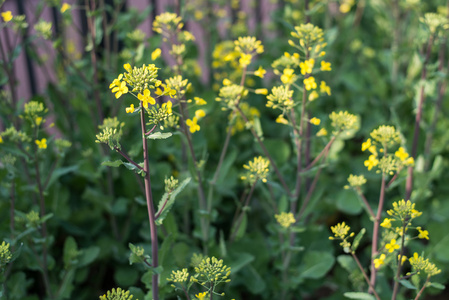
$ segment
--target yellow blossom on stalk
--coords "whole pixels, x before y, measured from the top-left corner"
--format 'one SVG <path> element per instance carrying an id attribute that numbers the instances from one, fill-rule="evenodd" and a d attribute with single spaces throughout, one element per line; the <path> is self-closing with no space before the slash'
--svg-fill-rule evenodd
<path id="1" fill-rule="evenodd" d="M 191 118 L 193 119 L 187 119 L 186 121 L 186 125 L 188 126 L 191 133 L 195 133 L 195 132 L 200 130 L 200 126 L 197 123 L 198 119 L 195 117 Z"/>
<path id="2" fill-rule="evenodd" d="M 247 66 L 251 63 L 252 57 L 252 56 L 253 55 L 249 54 L 242 53 L 240 59 L 239 58 L 239 63 L 242 67 L 246 67 Z"/>
<path id="3" fill-rule="evenodd" d="M 283 212 L 279 214 L 275 214 L 275 217 L 277 221 L 281 226 L 285 228 L 289 228 L 290 226 L 296 222 L 293 213 L 289 212 L 290 213 Z"/>
<path id="4" fill-rule="evenodd" d="M 397 157 L 403 162 L 407 159 L 409 155 L 405 150 L 403 147 L 399 147 L 399 149 L 395 152 L 395 156 Z"/>
<path id="5" fill-rule="evenodd" d="M 208 293 L 207 292 L 203 292 L 201 293 L 195 294 L 195 297 L 200 300 L 206 300 L 207 298 Z"/>
<path id="6" fill-rule="evenodd" d="M 329 86 L 327 86 L 325 81 L 321 81 L 320 86 L 320 92 L 322 93 L 326 93 L 329 97 L 331 94 L 331 90 Z"/>
<path id="7" fill-rule="evenodd" d="M 198 110 L 196 110 L 195 113 L 195 117 L 199 120 L 205 116 L 206 114 L 204 110 L 200 109 Z"/>
<path id="8" fill-rule="evenodd" d="M 343 222 L 338 224 L 334 226 L 331 226 L 331 230 L 335 237 L 336 238 L 343 239 L 347 236 L 350 229 L 350 227 Z"/>
<path id="9" fill-rule="evenodd" d="M 346 189 L 350 187 L 357 188 L 358 188 L 362 186 L 367 182 L 366 178 L 362 175 L 357 176 L 357 175 L 350 174 L 347 180 L 349 184 L 349 186 L 345 186 Z"/>
<path id="10" fill-rule="evenodd" d="M 368 160 L 365 160 L 364 165 L 369 169 L 367 170 L 371 170 L 371 169 L 379 164 L 379 160 L 377 159 L 375 155 L 370 155 Z"/>
<path id="11" fill-rule="evenodd" d="M 166 34 L 166 31 L 171 30 L 182 29 L 183 25 L 182 20 L 182 18 L 178 16 L 174 13 L 165 12 L 157 16 L 156 17 L 153 23 L 153 31 L 154 31 L 160 34 Z"/>
<path id="12" fill-rule="evenodd" d="M 142 102 L 142 106 L 145 108 L 148 108 L 148 104 L 154 105 L 156 102 L 154 98 L 152 97 L 151 96 L 151 92 L 147 89 L 146 88 L 143 92 L 143 95 L 139 93 L 137 96 L 140 101 Z"/>
<path id="13" fill-rule="evenodd" d="M 381 125 L 376 129 L 371 132 L 370 135 L 373 139 L 373 140 L 382 145 L 382 147 L 387 147 L 396 144 L 401 141 L 400 135 L 398 131 L 393 126 Z"/>
<path id="14" fill-rule="evenodd" d="M 313 101 L 320 96 L 319 95 L 315 90 L 313 91 L 310 93 L 309 92 L 308 100 L 311 101 Z"/>
<path id="15" fill-rule="evenodd" d="M 317 83 L 316 85 L 315 79 L 312 75 L 311 77 L 304 79 L 303 82 L 305 86 L 305 89 L 307 90 L 316 89 L 317 87 Z"/>
<path id="16" fill-rule="evenodd" d="M 125 109 L 126 113 L 133 113 L 135 111 L 134 104 L 131 104 L 130 107 L 128 107 Z"/>
<path id="17" fill-rule="evenodd" d="M 442 272 L 441 271 L 441 270 L 436 267 L 433 263 L 430 263 L 428 259 L 424 259 L 424 257 L 420 256 L 415 252 L 413 256 L 409 258 L 409 262 L 410 262 L 412 269 L 412 270 L 418 274 L 422 271 L 424 271 L 427 275 L 429 277 L 436 275 Z"/>
<path id="18" fill-rule="evenodd" d="M 103 294 L 105 295 L 99 297 L 100 300 L 131 300 L 133 297 L 134 296 L 129 294 L 131 293 L 128 291 L 123 290 L 120 288 L 114 289 L 114 287 L 111 291 L 107 291 L 107 294 Z"/>
<path id="19" fill-rule="evenodd" d="M 334 130 L 332 133 L 335 135 L 345 136 L 349 136 L 352 131 L 355 131 L 359 129 L 359 118 L 355 115 L 351 114 L 346 111 L 341 111 L 337 113 L 336 112 L 332 112 L 329 116 L 329 117 L 332 122 L 331 124 L 333 128 L 334 126 Z"/>
<path id="20" fill-rule="evenodd" d="M 310 74 L 312 73 L 315 61 L 313 58 L 310 59 L 300 63 L 299 65 L 301 70 L 301 74 L 303 75 Z"/>
<path id="21" fill-rule="evenodd" d="M 328 133 L 326 129 L 324 128 L 322 128 L 317 132 L 316 136 L 326 136 Z"/>
<path id="22" fill-rule="evenodd" d="M 425 239 L 429 240 L 428 234 L 430 233 L 426 230 L 421 230 L 420 228 L 418 229 L 419 233 L 418 238 L 423 239 Z"/>
<path id="23" fill-rule="evenodd" d="M 205 105 L 208 103 L 202 98 L 198 97 L 194 97 L 195 103 L 197 105 L 201 105 L 199 106 Z"/>
<path id="24" fill-rule="evenodd" d="M 386 256 L 385 254 L 381 254 L 379 258 L 373 259 L 375 260 L 373 262 L 375 267 L 377 270 L 380 266 L 384 264 L 384 259 L 385 261 Z"/>
<path id="25" fill-rule="evenodd" d="M 392 225 L 391 224 L 392 219 L 388 218 L 385 218 L 381 224 L 379 225 L 382 227 L 387 228 L 391 228 Z"/>
<path id="26" fill-rule="evenodd" d="M 5 265 L 10 262 L 11 258 L 12 258 L 12 254 L 9 249 L 10 245 L 10 244 L 3 241 L 1 245 L 0 246 L 0 267 L 4 266 Z"/>
<path id="27" fill-rule="evenodd" d="M 249 163 L 242 166 L 247 170 L 247 171 L 245 175 L 241 176 L 241 180 L 247 181 L 251 184 L 252 184 L 261 179 L 263 183 L 267 182 L 267 178 L 269 171 L 269 167 L 270 163 L 268 159 L 266 159 L 261 156 L 258 157 L 255 157 L 253 160 L 248 162 Z"/>
<path id="28" fill-rule="evenodd" d="M 38 126 L 42 123 L 43 119 L 43 118 L 39 116 L 40 117 L 36 117 L 35 120 L 36 125 Z"/>
<path id="29" fill-rule="evenodd" d="M 219 260 L 214 257 L 210 258 L 208 257 L 202 259 L 200 263 L 194 269 L 198 276 L 192 280 L 204 286 L 208 283 L 212 284 L 214 288 L 221 283 L 226 283 L 231 281 L 229 278 L 231 272 L 231 268 L 224 265 L 223 260 Z"/>
<path id="30" fill-rule="evenodd" d="M 387 214 L 401 220 L 401 221 L 408 220 L 410 223 L 410 220 L 420 216 L 423 213 L 418 211 L 415 208 L 415 203 L 413 203 L 409 200 L 405 201 L 404 199 L 401 200 L 393 203 L 393 209 L 387 210 Z"/>
<path id="31" fill-rule="evenodd" d="M 276 118 L 276 123 L 285 124 L 285 125 L 288 124 L 288 120 L 284 118 L 284 115 L 282 114 L 280 115 Z"/>
<path id="32" fill-rule="evenodd" d="M 46 149 L 47 147 L 47 140 L 44 138 L 40 140 L 35 140 L 35 142 L 39 149 Z"/>
<path id="33" fill-rule="evenodd" d="M 366 151 L 368 149 L 372 146 L 371 141 L 371 140 L 369 137 L 366 142 L 362 143 L 362 147 L 361 149 L 362 151 Z"/>
<path id="34" fill-rule="evenodd" d="M 161 53 L 161 49 L 160 48 L 156 48 L 151 54 L 151 58 L 153 61 L 160 57 Z"/>
<path id="35" fill-rule="evenodd" d="M 115 79 L 113 83 L 111 83 L 110 87 L 110 89 L 113 84 L 116 86 L 113 86 L 111 92 L 116 94 L 115 95 L 116 99 L 120 98 L 122 95 L 128 93 L 128 88 L 125 81 L 120 82 L 116 82 Z M 121 74 L 120 74 L 121 76 L 123 75 Z"/>
<path id="36" fill-rule="evenodd" d="M 173 270 L 169 278 L 167 278 L 167 281 L 171 281 L 175 283 L 182 283 L 187 282 L 189 275 L 187 268 L 183 268 L 185 269 L 174 271 Z"/>
<path id="37" fill-rule="evenodd" d="M 271 94 L 267 96 L 267 100 L 268 100 L 266 105 L 267 107 L 271 107 L 274 109 L 279 108 L 283 110 L 285 109 L 288 110 L 294 107 L 294 103 L 292 99 L 293 94 L 293 90 L 288 90 L 290 89 L 286 86 L 282 85 L 281 86 L 275 87 L 272 88 Z"/>
<path id="38" fill-rule="evenodd" d="M 257 41 L 255 37 L 246 36 L 248 37 L 239 37 L 235 42 L 234 40 L 235 50 L 236 51 L 240 53 L 245 53 L 247 54 L 256 52 L 257 54 L 263 53 L 264 49 L 262 43 L 261 45 L 261 41 L 258 40 Z"/>
<path id="39" fill-rule="evenodd" d="M 162 104 L 162 108 L 166 110 L 166 113 L 170 115 L 171 113 L 172 115 L 172 105 L 173 105 L 171 101 L 169 99 L 168 101 Z"/>
<path id="40" fill-rule="evenodd" d="M 0 134 L 0 143 L 3 143 L 4 142 L 2 136 Z"/>
<path id="41" fill-rule="evenodd" d="M 266 70 L 261 67 L 263 66 L 259 66 L 258 71 L 257 69 L 254 73 L 255 76 L 261 77 L 259 78 L 264 78 L 265 73 L 266 75 Z"/>
<path id="42" fill-rule="evenodd" d="M 282 83 L 287 84 L 292 84 L 295 78 L 294 70 L 289 68 L 285 68 L 287 69 L 284 69 L 283 74 L 280 79 L 281 79 Z"/>
<path id="43" fill-rule="evenodd" d="M 332 70 L 331 65 L 331 63 L 329 62 L 321 61 L 321 66 L 320 70 L 323 71 L 330 71 Z"/>
<path id="44" fill-rule="evenodd" d="M 1 15 L 3 19 L 4 22 L 7 23 L 13 19 L 13 15 L 12 15 L 11 11 L 4 11 L 6 12 L 2 12 Z"/>
<path id="45" fill-rule="evenodd" d="M 401 260 L 401 265 L 403 265 L 406 260 L 407 260 L 407 257 L 405 255 L 401 255 L 403 256 L 401 257 L 400 253 L 398 256 L 398 261 Z"/>
<path id="46" fill-rule="evenodd" d="M 232 84 L 232 82 L 228 79 L 227 78 L 223 79 L 223 82 L 222 82 L 224 86 L 228 86 Z"/>
<path id="47" fill-rule="evenodd" d="M 319 125 L 321 121 L 319 118 L 314 117 L 308 121 L 310 122 L 310 123 L 314 125 Z"/>
<path id="48" fill-rule="evenodd" d="M 64 13 L 71 8 L 71 5 L 67 3 L 64 3 L 61 7 L 60 11 L 62 12 L 60 13 Z"/>
<path id="49" fill-rule="evenodd" d="M 257 94 L 267 95 L 268 94 L 268 90 L 264 88 L 260 88 L 262 89 L 256 89 L 255 92 Z"/>
<path id="50" fill-rule="evenodd" d="M 390 253 L 391 253 L 397 249 L 401 248 L 400 247 L 396 242 L 396 239 L 393 239 L 389 242 L 391 243 L 386 244 L 385 247 L 388 251 Z"/>
<path id="51" fill-rule="evenodd" d="M 239 102 L 241 98 L 242 97 L 247 95 L 248 91 L 244 89 L 244 87 L 239 85 L 233 84 L 230 85 L 222 87 L 219 92 L 219 97 L 216 98 L 216 101 L 223 102 L 224 106 L 225 106 L 224 110 L 228 109 L 233 110 L 235 107 Z"/>

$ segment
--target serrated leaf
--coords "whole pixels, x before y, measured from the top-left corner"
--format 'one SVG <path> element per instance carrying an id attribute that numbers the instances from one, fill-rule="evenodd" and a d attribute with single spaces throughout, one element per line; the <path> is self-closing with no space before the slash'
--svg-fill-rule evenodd
<path id="1" fill-rule="evenodd" d="M 366 231 L 365 227 L 364 229 L 363 227 L 354 239 L 353 242 L 351 246 L 351 250 L 355 252 L 359 245 L 361 240 L 363 237 Z"/>
<path id="2" fill-rule="evenodd" d="M 156 133 L 151 134 L 147 136 L 147 139 L 166 139 L 172 136 L 173 134 L 170 132 L 164 133 L 160 132 L 156 132 Z"/>
<path id="3" fill-rule="evenodd" d="M 403 280 L 399 280 L 399 284 L 400 283 L 405 287 L 409 289 L 415 290 L 417 288 L 414 285 L 407 280 L 405 279 L 401 279 Z"/>
<path id="4" fill-rule="evenodd" d="M 189 182 L 190 182 L 191 178 L 189 177 L 184 180 L 178 187 L 169 194 L 165 192 L 160 201 L 158 206 L 158 210 L 156 214 L 159 217 L 155 220 L 156 225 L 161 225 L 174 203 L 177 195 L 184 189 Z"/>
<path id="5" fill-rule="evenodd" d="M 375 297 L 372 295 L 367 293 L 357 292 L 347 292 L 343 294 L 345 295 L 344 296 L 351 299 L 368 300 L 375 300 Z"/>

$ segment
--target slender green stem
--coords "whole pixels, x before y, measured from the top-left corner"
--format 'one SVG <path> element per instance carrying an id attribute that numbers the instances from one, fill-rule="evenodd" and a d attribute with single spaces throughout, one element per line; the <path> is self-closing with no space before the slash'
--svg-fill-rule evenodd
<path id="1" fill-rule="evenodd" d="M 151 188 L 151 184 L 148 151 L 147 141 L 145 135 L 146 130 L 145 127 L 145 119 L 144 110 L 141 106 L 141 123 L 142 139 L 143 149 L 144 169 L 145 175 L 144 179 L 145 187 L 145 193 L 146 199 L 149 218 L 150 230 L 151 241 L 152 257 L 152 267 L 157 269 L 158 265 L 158 248 L 157 231 L 155 221 L 154 205 L 152 195 Z M 154 273 L 152 277 L 152 295 L 154 300 L 159 300 L 158 274 Z"/>
<path id="2" fill-rule="evenodd" d="M 398 257 L 398 263 L 397 270 L 395 278 L 394 286 L 391 300 L 396 300 L 397 295 L 399 288 L 399 284 L 400 276 L 402 268 L 402 259 L 404 251 L 405 237 L 406 228 L 408 221 L 409 220 L 405 220 L 402 227 L 401 244 L 400 253 Z"/>
<path id="3" fill-rule="evenodd" d="M 137 168 L 140 170 L 141 170 L 145 169 L 143 168 L 133 160 L 125 153 L 120 149 L 118 147 L 114 146 L 114 150 L 121 154 L 122 156 Z"/>
<path id="4" fill-rule="evenodd" d="M 416 160 L 418 142 L 419 136 L 420 126 L 422 115 L 423 107 L 425 99 L 424 85 L 424 81 L 427 76 L 427 65 L 429 61 L 430 56 L 434 38 L 433 35 L 431 35 L 428 42 L 426 52 L 425 60 L 423 64 L 421 76 L 421 84 L 419 100 L 415 121 L 415 124 L 413 138 L 411 153 L 411 157 L 415 158 Z M 412 192 L 413 186 L 413 166 L 408 167 L 408 173 L 406 181 L 406 189 L 405 200 L 409 200 Z"/>
<path id="5" fill-rule="evenodd" d="M 355 254 L 356 253 L 351 252 L 352 257 L 353 257 L 357 264 L 365 279 L 367 283 L 370 287 L 370 288 L 373 292 L 373 293 L 377 300 L 380 300 L 380 298 L 379 296 L 372 285 L 369 278 L 368 277 L 366 273 L 363 268 L 363 267 Z"/>
<path id="6" fill-rule="evenodd" d="M 250 189 L 250 191 L 247 196 L 245 202 L 238 218 L 235 224 L 232 225 L 235 225 L 231 227 L 235 228 L 231 234 L 230 239 L 231 243 L 235 238 L 239 228 L 240 228 L 243 218 L 243 217 L 246 212 L 244 211 L 244 207 L 246 207 L 248 206 L 255 188 L 257 181 L 257 179 L 252 185 Z"/>
<path id="7" fill-rule="evenodd" d="M 359 195 L 363 202 L 365 206 L 368 211 L 370 216 L 373 219 L 371 220 L 375 220 L 376 217 L 372 209 L 363 193 L 360 188 L 361 187 L 358 187 L 357 192 L 358 196 Z"/>
<path id="8" fill-rule="evenodd" d="M 431 276 L 428 276 L 425 282 L 415 298 L 414 299 L 414 300 L 418 300 L 421 296 L 423 292 L 427 286 L 428 281 L 429 283 L 430 277 Z"/>
<path id="9" fill-rule="evenodd" d="M 385 178 L 385 174 L 382 174 L 381 183 L 381 188 L 380 192 L 378 208 L 376 216 L 374 220 L 373 231 L 372 243 L 371 260 L 371 267 L 370 292 L 374 292 L 375 285 L 376 281 L 376 277 L 377 273 L 374 264 L 374 260 L 378 250 L 379 228 L 379 226 L 385 198 L 385 189 L 386 183 Z"/>

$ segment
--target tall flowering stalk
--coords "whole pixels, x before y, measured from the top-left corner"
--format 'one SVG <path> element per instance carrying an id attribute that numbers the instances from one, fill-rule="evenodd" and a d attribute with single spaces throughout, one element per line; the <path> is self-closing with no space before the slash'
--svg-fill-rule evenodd
<path id="1" fill-rule="evenodd" d="M 123 151 L 119 141 L 121 137 L 122 133 L 123 122 L 119 122 L 116 118 L 107 118 L 101 126 L 102 132 L 98 134 L 96 142 L 108 144 L 110 148 L 118 152 L 127 160 L 130 165 L 125 165 L 131 169 L 142 175 L 144 179 L 145 193 L 150 227 L 151 247 L 152 253 L 150 266 L 153 268 L 158 268 L 158 246 L 156 222 L 156 217 L 151 187 L 150 169 L 149 160 L 149 152 L 147 139 L 164 137 L 164 133 L 156 132 L 157 126 L 163 128 L 162 123 L 172 115 L 171 107 L 172 103 L 169 101 L 161 105 L 156 104 L 156 98 L 165 95 L 173 96 L 176 92 L 157 78 L 158 76 L 158 68 L 153 64 L 132 68 L 130 64 L 125 64 L 124 68 L 126 72 L 118 76 L 110 85 L 110 89 L 117 99 L 123 95 L 129 93 L 133 95 L 138 101 L 138 108 L 135 110 L 134 103 L 125 109 L 127 113 L 140 116 L 141 131 L 143 152 L 143 164 L 139 164 L 134 161 Z M 158 274 L 155 272 L 152 277 L 152 287 L 153 299 L 159 299 Z M 171 133 L 166 133 L 165 137 L 171 136 Z M 152 127 L 148 130 L 147 125 Z"/>

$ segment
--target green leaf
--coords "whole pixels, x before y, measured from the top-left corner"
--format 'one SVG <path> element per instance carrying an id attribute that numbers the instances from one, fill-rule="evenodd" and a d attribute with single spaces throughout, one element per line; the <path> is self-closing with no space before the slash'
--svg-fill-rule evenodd
<path id="1" fill-rule="evenodd" d="M 336 205 L 339 210 L 347 214 L 354 215 L 358 214 L 362 211 L 362 207 L 360 203 L 359 199 L 356 193 L 349 189 L 342 189 L 336 196 Z"/>
<path id="2" fill-rule="evenodd" d="M 317 279 L 321 278 L 331 269 L 334 264 L 335 260 L 334 256 L 331 253 L 322 251 L 310 251 L 305 254 L 303 260 L 303 264 L 300 269 L 300 277 L 304 278 Z"/>
<path id="3" fill-rule="evenodd" d="M 400 281 L 399 279 L 399 283 L 400 283 L 405 287 L 409 289 L 416 290 L 414 289 L 418 289 L 411 283 L 409 283 L 411 282 L 405 279 L 401 279 Z"/>
<path id="4" fill-rule="evenodd" d="M 85 266 L 91 263 L 96 259 L 100 252 L 100 248 L 96 246 L 92 246 L 85 249 L 82 249 L 82 253 L 80 257 L 79 258 L 79 262 L 78 266 L 81 267 Z"/>
<path id="5" fill-rule="evenodd" d="M 231 262 L 229 263 L 229 267 L 231 267 L 232 273 L 236 274 L 237 272 L 250 263 L 255 259 L 254 255 L 253 255 L 249 253 L 241 252 L 237 252 L 239 253 L 233 253 Z"/>
<path id="6" fill-rule="evenodd" d="M 351 246 L 351 250 L 355 252 L 359 245 L 360 241 L 363 237 L 366 231 L 365 227 L 364 229 L 363 227 L 354 239 L 353 242 Z"/>
<path id="7" fill-rule="evenodd" d="M 100 164 L 104 166 L 114 167 L 118 167 L 124 163 L 124 162 L 120 160 L 117 160 L 113 161 L 104 161 Z"/>
<path id="8" fill-rule="evenodd" d="M 357 292 L 347 292 L 343 294 L 345 295 L 344 296 L 351 299 L 368 300 L 375 300 L 375 297 L 372 295 L 367 293 Z"/>
<path id="9" fill-rule="evenodd" d="M 235 234 L 235 240 L 238 240 L 243 237 L 246 231 L 247 223 L 247 214 L 245 210 L 244 211 L 243 209 L 242 214 L 243 212 L 241 222 L 239 223 L 236 222 L 233 227 L 233 230 L 230 232 L 235 232 L 235 229 L 237 229 L 237 231 Z M 240 227 L 236 228 L 234 227 L 238 225 Z"/>
<path id="10" fill-rule="evenodd" d="M 191 178 L 190 177 L 186 179 L 176 188 L 176 189 L 169 194 L 165 192 L 160 201 L 158 206 L 158 210 L 156 214 L 159 217 L 155 220 L 156 225 L 161 225 L 174 203 L 177 195 L 186 187 L 189 182 L 190 182 Z"/>
<path id="11" fill-rule="evenodd" d="M 156 133 L 151 134 L 146 137 L 148 139 L 166 139 L 172 136 L 173 134 L 170 132 L 164 133 L 160 132 L 156 132 Z"/>
<path id="12" fill-rule="evenodd" d="M 358 268 L 353 258 L 349 255 L 340 255 L 337 257 L 337 261 L 340 265 L 342 267 L 347 271 L 350 273 L 351 273 Z"/>
<path id="13" fill-rule="evenodd" d="M 76 165 L 74 165 L 72 166 L 57 168 L 51 175 L 51 177 L 47 186 L 47 188 L 51 186 L 58 178 L 69 173 L 75 172 L 78 168 L 80 166 Z"/>
<path id="14" fill-rule="evenodd" d="M 248 288 L 249 291 L 254 294 L 259 294 L 263 292 L 266 288 L 266 284 L 262 277 L 258 272 L 256 268 L 255 268 L 251 265 L 244 269 L 246 270 L 244 271 L 248 271 L 244 273 L 250 273 L 245 276 L 246 280 L 245 279 L 245 284 Z"/>
<path id="15" fill-rule="evenodd" d="M 63 258 L 64 268 L 67 269 L 78 263 L 77 258 L 80 253 L 78 250 L 78 248 L 77 244 L 75 240 L 72 236 L 68 236 L 65 241 L 64 243 L 63 254 Z"/>
<path id="16" fill-rule="evenodd" d="M 445 288 L 445 286 L 439 283 L 434 282 L 430 282 L 429 286 L 440 290 L 444 290 Z"/>

